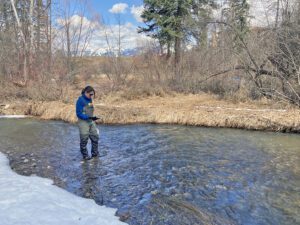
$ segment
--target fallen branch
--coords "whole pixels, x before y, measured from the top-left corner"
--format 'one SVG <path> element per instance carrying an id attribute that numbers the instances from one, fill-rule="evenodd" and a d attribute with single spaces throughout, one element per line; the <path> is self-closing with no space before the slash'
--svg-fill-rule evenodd
<path id="1" fill-rule="evenodd" d="M 225 74 L 234 70 L 245 70 L 246 68 L 242 66 L 237 66 L 237 67 L 229 69 L 224 70 L 217 73 L 213 74 L 206 78 L 198 82 L 201 83 L 202 83 L 210 79 L 218 76 L 221 75 Z"/>
<path id="2" fill-rule="evenodd" d="M 263 69 L 256 70 L 256 69 L 250 67 L 240 66 L 236 66 L 236 67 L 229 69 L 224 70 L 208 76 L 208 77 L 198 82 L 200 83 L 204 82 L 212 78 L 216 77 L 220 75 L 222 75 L 235 70 L 242 70 L 254 72 L 256 73 L 256 77 L 258 77 L 262 75 L 266 75 L 274 77 L 279 77 L 281 76 L 277 73 L 272 71 L 270 71 Z"/>

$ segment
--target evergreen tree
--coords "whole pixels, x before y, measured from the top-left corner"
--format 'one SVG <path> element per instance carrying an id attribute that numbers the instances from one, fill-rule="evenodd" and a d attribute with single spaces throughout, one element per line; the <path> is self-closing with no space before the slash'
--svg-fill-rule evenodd
<path id="1" fill-rule="evenodd" d="M 141 17 L 145 20 L 146 27 L 140 28 L 140 32 L 146 33 L 152 37 L 158 39 L 160 43 L 169 47 L 174 45 L 175 57 L 175 64 L 177 65 L 180 61 L 181 50 L 182 40 L 188 35 L 185 33 L 184 24 L 185 19 L 190 15 L 192 3 L 192 0 L 144 0 L 144 7 L 145 9 Z"/>
<path id="2" fill-rule="evenodd" d="M 208 42 L 208 24 L 207 22 L 212 20 L 212 11 L 217 8 L 217 6 L 214 0 L 193 0 L 192 3 L 192 15 L 189 20 L 187 25 L 188 31 L 193 39 L 196 40 L 198 48 L 199 47 L 206 47 Z"/>
<path id="3" fill-rule="evenodd" d="M 170 48 L 173 43 L 173 37 L 170 35 L 162 24 L 165 24 L 164 20 L 168 19 L 167 18 L 166 13 L 163 2 L 156 0 L 145 0 L 144 5 L 145 9 L 142 15 L 142 17 L 145 21 L 146 27 L 141 27 L 139 28 L 139 32 L 143 32 L 148 34 L 150 36 L 159 41 L 161 47 L 161 51 L 163 54 L 163 49 L 166 45 L 167 46 L 168 52 L 168 57 L 170 54 Z"/>
<path id="4" fill-rule="evenodd" d="M 226 22 L 230 25 L 232 29 L 234 29 L 233 41 L 237 41 L 238 39 L 237 37 L 241 38 L 245 38 L 245 37 L 249 31 L 249 11 L 250 7 L 247 1 L 248 0 L 230 0 L 229 2 L 229 6 L 226 10 L 225 14 L 226 18 Z"/>

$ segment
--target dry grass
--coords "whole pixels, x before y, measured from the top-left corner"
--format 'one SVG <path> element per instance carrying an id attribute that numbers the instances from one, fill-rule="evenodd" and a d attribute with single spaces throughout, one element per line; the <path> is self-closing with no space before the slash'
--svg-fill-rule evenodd
<path id="1" fill-rule="evenodd" d="M 222 127 L 285 132 L 300 132 L 300 110 L 289 106 L 284 109 L 267 101 L 260 101 L 240 103 L 235 103 L 224 100 L 220 100 L 216 97 L 205 94 L 199 95 L 180 95 L 160 97 L 154 96 L 141 99 L 129 100 L 116 96 L 108 96 L 101 100 L 95 100 L 96 114 L 103 116 L 103 122 L 107 124 L 124 124 L 145 123 L 168 124 L 176 124 L 215 127 Z M 72 98 L 68 104 L 62 103 L 61 101 L 47 102 L 21 102 L 13 104 L 7 109 L 1 108 L 0 113 L 5 114 L 16 114 L 25 113 L 45 119 L 61 120 L 72 123 L 76 122 L 75 108 L 74 104 L 77 98 Z"/>
<path id="2" fill-rule="evenodd" d="M 38 116 L 42 119 L 51 120 L 61 120 L 72 123 L 75 123 L 77 120 L 75 112 L 75 106 L 67 104 L 65 104 L 61 102 L 35 102 L 30 105 L 29 113 L 34 116 Z"/>

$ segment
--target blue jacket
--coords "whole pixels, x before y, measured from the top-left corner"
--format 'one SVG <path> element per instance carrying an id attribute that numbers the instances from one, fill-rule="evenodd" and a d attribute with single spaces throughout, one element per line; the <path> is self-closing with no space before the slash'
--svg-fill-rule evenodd
<path id="1" fill-rule="evenodd" d="M 92 102 L 92 100 L 88 98 L 84 95 L 83 95 L 79 97 L 76 104 L 76 114 L 78 118 L 84 120 L 88 120 L 89 118 L 89 116 L 84 114 L 83 111 L 84 107 L 88 104 Z"/>

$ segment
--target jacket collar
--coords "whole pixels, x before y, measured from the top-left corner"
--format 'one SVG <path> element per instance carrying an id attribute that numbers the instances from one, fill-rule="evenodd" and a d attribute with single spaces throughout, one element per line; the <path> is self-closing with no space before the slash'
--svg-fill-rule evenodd
<path id="1" fill-rule="evenodd" d="M 87 101 L 92 101 L 92 99 L 87 98 L 84 93 L 83 95 L 82 93 L 82 97 Z"/>

